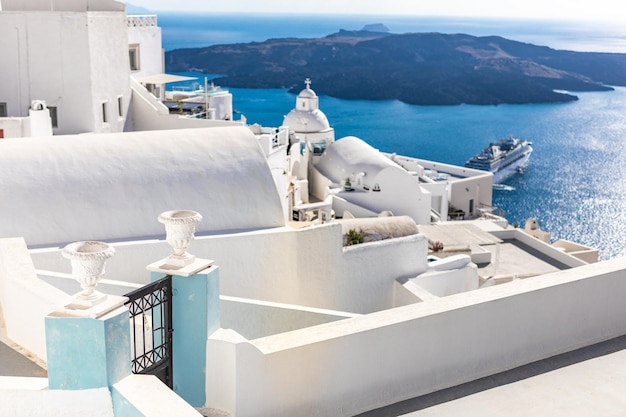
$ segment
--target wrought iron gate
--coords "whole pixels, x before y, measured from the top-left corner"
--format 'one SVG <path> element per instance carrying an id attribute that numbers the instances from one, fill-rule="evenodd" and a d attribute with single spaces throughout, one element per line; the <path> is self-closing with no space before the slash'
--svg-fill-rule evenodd
<path id="1" fill-rule="evenodd" d="M 171 388 L 173 387 L 173 377 L 172 344 L 173 340 L 172 317 L 172 276 L 165 277 L 125 295 L 130 299 L 127 303 L 130 315 L 132 358 L 132 372 L 138 374 L 149 374 L 154 375 Z"/>

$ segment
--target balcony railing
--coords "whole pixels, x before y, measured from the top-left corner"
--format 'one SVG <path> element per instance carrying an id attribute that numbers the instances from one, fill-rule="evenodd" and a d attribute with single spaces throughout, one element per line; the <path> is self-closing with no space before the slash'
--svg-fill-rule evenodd
<path id="1" fill-rule="evenodd" d="M 138 27 L 157 27 L 157 15 L 132 15 L 127 17 L 127 27 L 131 28 Z"/>

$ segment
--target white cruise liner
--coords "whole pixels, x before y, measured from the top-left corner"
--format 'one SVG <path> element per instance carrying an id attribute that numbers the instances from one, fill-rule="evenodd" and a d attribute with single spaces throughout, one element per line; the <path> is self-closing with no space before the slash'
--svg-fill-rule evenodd
<path id="1" fill-rule="evenodd" d="M 494 174 L 493 183 L 498 184 L 504 181 L 514 174 L 523 170 L 527 165 L 531 154 L 533 150 L 531 142 L 511 137 L 500 140 L 496 143 L 491 143 L 484 149 L 465 163 L 465 166 L 469 168 L 492 172 Z"/>

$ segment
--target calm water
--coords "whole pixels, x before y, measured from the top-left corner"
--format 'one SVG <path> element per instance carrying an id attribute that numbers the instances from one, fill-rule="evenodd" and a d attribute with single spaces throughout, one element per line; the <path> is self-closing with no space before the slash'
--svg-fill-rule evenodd
<path id="1" fill-rule="evenodd" d="M 494 191 L 494 205 L 504 210 L 510 222 L 522 226 L 528 217 L 536 217 L 543 229 L 549 231 L 554 238 L 564 238 L 599 248 L 602 260 L 626 255 L 626 88 L 617 88 L 614 92 L 592 93 L 578 93 L 580 101 L 564 104 L 477 106 L 413 106 L 395 101 L 378 102 L 343 100 L 320 96 L 320 106 L 335 129 L 337 139 L 349 135 L 358 136 L 380 150 L 460 165 L 491 141 L 510 135 L 531 140 L 535 149 L 526 172 L 507 181 L 512 191 Z M 183 41 L 194 47 L 204 44 L 237 42 L 287 36 L 317 36 L 335 31 L 339 28 L 354 29 L 368 23 L 383 22 L 395 33 L 410 29 L 397 29 L 389 21 L 357 18 L 317 19 L 318 25 L 292 27 L 291 23 L 272 29 L 266 27 L 266 21 L 244 16 L 212 20 L 196 16 L 197 25 L 187 22 L 188 33 L 179 25 L 168 26 L 168 18 L 159 15 L 159 24 L 163 27 L 164 45 L 179 47 Z M 557 47 L 568 44 L 568 49 L 589 50 L 626 50 L 626 37 L 611 29 L 604 31 L 585 26 L 552 25 L 546 28 L 543 22 L 518 27 L 491 20 L 465 22 L 459 19 L 447 21 L 423 19 L 423 27 L 414 31 L 464 32 L 479 35 L 496 34 L 515 39 Z M 295 105 L 295 96 L 283 90 L 253 90 L 232 88 L 235 109 L 247 116 L 249 122 L 270 126 L 281 125 L 283 118 Z M 460 30 L 440 29 L 445 23 Z M 185 21 L 184 17 L 177 15 L 175 22 Z M 224 19 L 230 24 L 220 29 Z"/>

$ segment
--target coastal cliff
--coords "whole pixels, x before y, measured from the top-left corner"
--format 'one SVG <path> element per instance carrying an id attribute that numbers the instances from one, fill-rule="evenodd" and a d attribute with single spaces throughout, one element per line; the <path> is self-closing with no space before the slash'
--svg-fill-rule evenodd
<path id="1" fill-rule="evenodd" d="M 342 30 L 338 33 L 315 39 L 287 38 L 240 44 L 216 45 L 203 48 L 180 49 L 166 52 L 166 71 L 179 72 L 199 69 L 208 74 L 226 74 L 215 82 L 232 87 L 251 88 L 288 88 L 296 92 L 301 89 L 302 80 L 308 77 L 314 80 L 316 93 L 346 99 L 385 100 L 395 99 L 412 104 L 430 105 L 528 103 L 564 102 L 578 100 L 572 92 L 612 90 L 610 86 L 626 86 L 626 54 L 564 51 L 510 40 L 498 36 L 478 37 L 460 34 L 422 33 L 392 34 L 384 32 Z"/>

